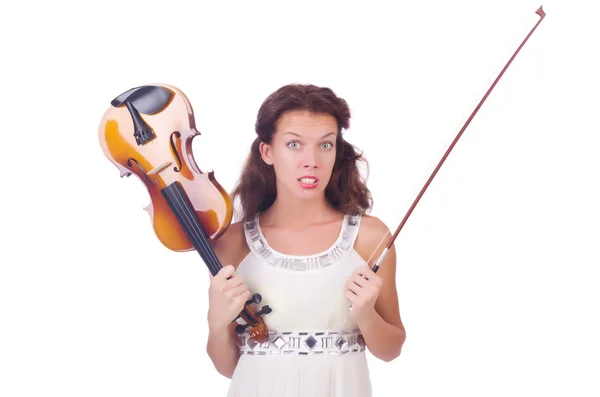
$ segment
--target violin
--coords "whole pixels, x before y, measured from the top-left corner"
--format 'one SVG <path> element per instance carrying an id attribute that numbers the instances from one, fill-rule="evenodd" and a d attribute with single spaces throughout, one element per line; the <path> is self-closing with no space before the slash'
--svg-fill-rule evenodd
<path id="1" fill-rule="evenodd" d="M 187 252 L 195 249 L 214 277 L 223 267 L 211 246 L 215 240 L 222 236 L 230 225 L 233 217 L 233 207 L 231 197 L 214 176 L 214 171 L 204 172 L 197 165 L 192 150 L 192 139 L 201 134 L 196 130 L 194 113 L 190 101 L 180 89 L 166 84 L 153 84 L 132 88 L 115 97 L 101 119 L 99 130 L 100 145 L 105 155 L 118 169 L 121 177 L 136 175 L 147 188 L 152 201 L 143 209 L 148 212 L 153 229 L 159 241 L 167 248 L 176 252 Z M 270 313 L 271 309 L 268 305 L 256 312 L 251 305 L 261 303 L 261 294 L 255 293 L 245 304 L 237 319 L 243 319 L 246 324 L 238 324 L 235 331 L 240 335 L 249 327 L 249 337 L 262 344 L 268 340 L 268 328 L 260 316 Z"/>

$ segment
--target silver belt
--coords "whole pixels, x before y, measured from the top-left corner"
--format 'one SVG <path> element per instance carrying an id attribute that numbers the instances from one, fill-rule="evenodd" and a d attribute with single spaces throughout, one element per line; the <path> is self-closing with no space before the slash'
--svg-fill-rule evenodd
<path id="1" fill-rule="evenodd" d="M 238 336 L 238 345 L 240 350 L 240 354 L 255 355 L 308 355 L 331 354 L 345 354 L 365 351 L 365 344 L 363 336 L 357 328 L 357 330 L 336 332 L 332 331 L 311 332 L 293 331 L 287 332 L 269 331 L 269 337 L 267 341 L 263 343 L 259 343 L 249 337 L 247 332 Z"/>

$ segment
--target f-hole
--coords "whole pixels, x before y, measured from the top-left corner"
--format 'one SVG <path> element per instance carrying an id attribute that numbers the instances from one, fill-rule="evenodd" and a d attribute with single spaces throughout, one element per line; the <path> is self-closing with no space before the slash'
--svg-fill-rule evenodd
<path id="1" fill-rule="evenodd" d="M 132 168 L 132 162 L 136 165 L 140 172 L 149 183 L 153 185 L 156 185 L 156 181 L 152 180 L 149 179 L 145 170 L 141 166 L 138 162 L 138 161 L 133 158 L 130 158 L 127 163 L 130 168 Z"/>
<path id="2" fill-rule="evenodd" d="M 171 148 L 177 160 L 178 166 L 174 167 L 174 171 L 179 172 L 180 172 L 182 168 L 182 164 L 180 156 L 176 146 L 175 139 L 181 138 L 181 134 L 176 131 L 171 134 L 170 139 Z"/>

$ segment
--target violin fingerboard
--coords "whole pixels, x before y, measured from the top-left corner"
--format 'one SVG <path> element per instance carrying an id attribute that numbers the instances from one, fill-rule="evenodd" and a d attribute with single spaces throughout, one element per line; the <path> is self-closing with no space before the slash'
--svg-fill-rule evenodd
<path id="1" fill-rule="evenodd" d="M 175 182 L 160 190 L 163 196 L 176 216 L 184 231 L 199 254 L 214 277 L 222 267 L 222 266 L 210 244 L 205 232 L 196 216 L 196 214 L 190 201 L 184 191 L 179 182 Z"/>

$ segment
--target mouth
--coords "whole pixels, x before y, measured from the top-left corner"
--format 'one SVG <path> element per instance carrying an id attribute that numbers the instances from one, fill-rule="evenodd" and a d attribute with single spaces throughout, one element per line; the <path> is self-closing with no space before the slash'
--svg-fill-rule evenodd
<path id="1" fill-rule="evenodd" d="M 303 188 L 305 188 L 309 189 L 317 187 L 319 180 L 317 177 L 313 176 L 304 176 L 300 178 L 297 179 Z"/>

